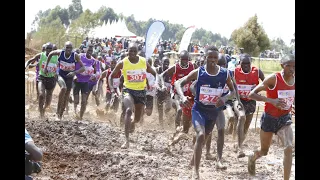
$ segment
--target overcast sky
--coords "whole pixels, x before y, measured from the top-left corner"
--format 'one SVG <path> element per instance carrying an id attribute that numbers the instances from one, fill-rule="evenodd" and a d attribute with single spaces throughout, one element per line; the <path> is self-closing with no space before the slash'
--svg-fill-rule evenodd
<path id="1" fill-rule="evenodd" d="M 186 0 L 182 1 L 174 0 L 120 0 L 108 1 L 110 0 L 82 0 L 83 9 L 89 9 L 94 12 L 98 10 L 103 5 L 113 8 L 117 14 L 122 13 L 126 16 L 134 14 L 136 20 L 148 20 L 150 17 L 158 20 L 168 20 L 172 23 L 178 23 L 182 24 L 186 27 L 193 25 L 199 28 L 210 30 L 214 33 L 219 33 L 223 36 L 230 38 L 232 31 L 241 26 L 251 17 L 257 14 L 259 23 L 263 26 L 270 39 L 280 37 L 289 45 L 295 31 L 295 0 L 225 0 L 221 1 L 211 0 L 204 0 L 196 1 Z M 31 30 L 31 24 L 39 10 L 43 11 L 56 6 L 59 5 L 63 8 L 67 8 L 71 4 L 72 0 L 55 0 L 51 1 L 39 0 L 26 0 L 25 13 L 26 13 L 25 20 L 25 31 L 28 32 Z"/>

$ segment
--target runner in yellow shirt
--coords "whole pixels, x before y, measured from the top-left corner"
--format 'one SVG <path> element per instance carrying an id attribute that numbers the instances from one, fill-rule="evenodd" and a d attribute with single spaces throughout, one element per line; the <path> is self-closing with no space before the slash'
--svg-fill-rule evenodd
<path id="1" fill-rule="evenodd" d="M 147 62 L 145 58 L 137 55 L 138 51 L 138 47 L 137 44 L 131 43 L 129 46 L 128 57 L 126 57 L 118 63 L 113 71 L 109 77 L 109 86 L 112 93 L 114 93 L 113 82 L 113 78 L 115 78 L 118 72 L 122 71 L 123 76 L 124 80 L 124 86 L 122 92 L 122 110 L 125 115 L 125 130 L 126 142 L 120 147 L 125 148 L 129 148 L 129 133 L 134 131 L 135 125 L 142 117 L 146 100 L 146 93 L 145 89 L 146 85 L 146 72 L 150 73 L 154 76 L 156 76 L 156 73 Z M 134 111 L 134 121 L 131 120 L 131 116 Z"/>

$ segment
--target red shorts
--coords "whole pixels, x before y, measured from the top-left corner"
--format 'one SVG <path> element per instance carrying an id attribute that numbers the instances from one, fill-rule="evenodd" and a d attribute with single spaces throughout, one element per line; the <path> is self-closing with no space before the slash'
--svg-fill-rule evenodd
<path id="1" fill-rule="evenodd" d="M 182 106 L 181 105 L 182 109 L 183 114 L 184 114 L 189 117 L 192 117 L 191 111 L 192 107 L 191 108 L 187 108 L 187 107 Z M 189 98 L 189 100 L 193 106 L 194 103 L 194 99 L 192 97 L 191 101 Z"/>

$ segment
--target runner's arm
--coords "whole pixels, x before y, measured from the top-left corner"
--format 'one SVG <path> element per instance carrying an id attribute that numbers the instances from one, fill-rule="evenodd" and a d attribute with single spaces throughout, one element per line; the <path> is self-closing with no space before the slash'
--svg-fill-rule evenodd
<path id="1" fill-rule="evenodd" d="M 153 68 L 151 67 L 149 63 L 147 63 L 147 72 L 150 73 L 156 78 L 156 74 L 157 74 Z"/>
<path id="2" fill-rule="evenodd" d="M 258 85 L 250 92 L 248 97 L 251 99 L 258 101 L 268 102 L 271 103 L 271 98 L 267 98 L 266 96 L 262 96 L 258 94 L 258 93 L 262 91 L 266 91 L 269 87 L 271 89 L 275 86 L 276 82 L 276 78 L 274 74 L 271 75 L 265 78 L 263 82 L 262 82 Z"/>
<path id="3" fill-rule="evenodd" d="M 98 90 L 98 86 L 99 84 L 103 79 L 104 78 L 106 77 L 107 71 L 106 69 L 105 71 L 103 71 L 101 75 L 100 76 L 100 77 L 97 82 L 97 85 L 95 90 Z M 108 78 L 106 83 L 108 84 Z"/>
<path id="4" fill-rule="evenodd" d="M 177 95 L 178 94 L 181 98 L 184 97 L 184 94 L 182 90 L 182 87 L 192 81 L 197 79 L 198 77 L 198 69 L 194 69 L 196 70 L 191 71 L 188 75 L 178 80 L 174 83 L 174 87 L 176 88 Z"/>
<path id="5" fill-rule="evenodd" d="M 237 99 L 240 103 L 240 100 L 238 92 L 235 90 L 237 89 L 236 85 L 233 80 L 233 78 L 229 75 L 231 74 L 229 74 L 227 79 L 226 83 L 229 89 L 229 93 L 221 98 L 225 101 L 224 102 L 231 97 L 237 96 L 236 97 Z M 229 71 L 227 72 L 229 73 Z"/>
<path id="6" fill-rule="evenodd" d="M 163 72 L 159 75 L 159 83 L 161 84 L 161 88 L 162 87 L 166 86 L 164 84 L 164 76 L 167 76 L 172 77 L 175 72 L 175 66 L 176 65 L 172 66 Z"/>
<path id="7" fill-rule="evenodd" d="M 123 61 L 120 61 L 120 62 L 116 64 L 116 66 L 109 76 L 108 80 L 110 91 L 113 92 L 114 90 L 113 83 L 113 79 L 116 75 L 116 74 L 120 72 L 123 67 Z"/>
<path id="8" fill-rule="evenodd" d="M 51 60 L 52 56 L 56 56 L 54 55 L 59 56 L 62 51 L 63 50 L 57 50 L 50 52 L 48 56 L 46 65 L 45 70 Z"/>
<path id="9" fill-rule="evenodd" d="M 260 81 L 264 81 L 265 77 L 263 72 L 262 72 L 260 68 L 259 70 L 258 74 L 259 72 L 259 78 L 262 80 Z"/>
<path id="10" fill-rule="evenodd" d="M 33 59 L 28 60 L 25 64 L 25 69 L 32 63 L 33 63 L 38 59 L 40 58 L 41 54 L 42 53 L 39 53 L 32 58 Z"/>
<path id="11" fill-rule="evenodd" d="M 74 57 L 76 61 L 76 62 L 80 64 L 81 68 L 75 71 L 73 71 L 77 74 L 81 73 L 85 71 L 85 68 L 82 61 L 81 60 L 79 54 L 75 53 L 74 55 L 76 56 Z"/>

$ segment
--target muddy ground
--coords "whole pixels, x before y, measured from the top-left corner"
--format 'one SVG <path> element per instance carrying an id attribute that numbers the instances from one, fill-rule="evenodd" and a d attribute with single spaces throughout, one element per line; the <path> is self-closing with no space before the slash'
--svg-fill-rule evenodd
<path id="1" fill-rule="evenodd" d="M 76 180 L 87 179 L 191 179 L 192 172 L 189 168 L 188 164 L 193 151 L 191 140 L 182 140 L 171 149 L 168 148 L 169 140 L 174 131 L 172 122 L 170 124 L 168 119 L 164 129 L 161 129 L 157 120 L 157 112 L 155 109 L 152 116 L 146 117 L 143 124 L 139 124 L 135 131 L 130 138 L 132 142 L 130 148 L 126 150 L 120 148 L 125 139 L 123 129 L 119 127 L 119 114 L 110 114 L 102 117 L 98 117 L 95 110 L 96 108 L 92 101 L 91 96 L 89 99 L 90 103 L 86 114 L 83 121 L 76 121 L 73 115 L 73 105 L 69 104 L 69 115 L 65 115 L 62 121 L 57 121 L 55 117 L 55 113 L 58 95 L 54 95 L 52 105 L 52 111 L 46 113 L 48 120 L 39 120 L 36 103 L 25 101 L 29 105 L 26 111 L 26 127 L 36 144 L 44 151 L 43 166 L 42 172 L 34 175 L 35 179 L 72 179 Z M 238 159 L 233 148 L 233 143 L 231 135 L 226 135 L 223 156 L 223 162 L 229 167 L 225 170 L 215 170 L 215 161 L 204 159 L 205 150 L 203 150 L 203 156 L 200 168 L 200 175 L 202 179 L 282 179 L 282 163 L 283 151 L 275 137 L 267 157 L 262 157 L 257 163 L 257 175 L 251 178 L 247 172 L 247 158 Z M 245 152 L 248 153 L 252 150 L 259 147 L 259 134 L 251 129 L 244 144 Z M 215 157 L 216 147 L 217 131 L 214 130 L 213 142 L 211 148 L 211 152 Z M 293 161 L 292 174 L 292 179 L 294 179 L 294 163 Z M 173 111 L 168 117 L 173 121 Z M 192 127 L 189 133 L 193 133 Z M 56 92 L 60 89 L 56 87 Z M 254 127 L 254 119 L 252 124 Z"/>

